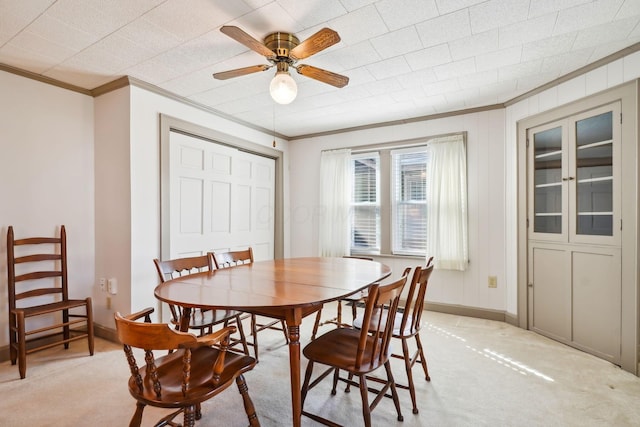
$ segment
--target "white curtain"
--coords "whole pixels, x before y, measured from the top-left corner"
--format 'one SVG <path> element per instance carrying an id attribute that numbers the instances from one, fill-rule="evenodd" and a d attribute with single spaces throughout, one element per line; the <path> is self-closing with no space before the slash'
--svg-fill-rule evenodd
<path id="1" fill-rule="evenodd" d="M 427 257 L 433 256 L 436 269 L 466 270 L 468 262 L 467 203 L 467 170 L 465 146 L 463 134 L 444 137 L 429 140 L 430 160 L 427 183 Z"/>
<path id="2" fill-rule="evenodd" d="M 350 218 L 349 214 L 352 189 L 351 166 L 351 149 L 342 149 L 322 152 L 320 167 L 320 187 L 319 202 L 320 206 L 319 229 L 319 256 L 333 256 L 340 257 L 350 254 Z"/>

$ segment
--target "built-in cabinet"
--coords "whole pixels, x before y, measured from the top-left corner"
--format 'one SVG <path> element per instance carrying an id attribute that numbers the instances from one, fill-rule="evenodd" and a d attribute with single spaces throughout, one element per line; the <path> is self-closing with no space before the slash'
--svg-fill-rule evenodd
<path id="1" fill-rule="evenodd" d="M 616 364 L 620 364 L 620 300 L 621 296 L 620 245 L 620 186 L 618 170 L 620 166 L 620 103 L 616 102 L 530 129 L 527 133 L 529 181 L 529 250 L 530 324 L 532 330 L 595 354 Z"/>
<path id="2" fill-rule="evenodd" d="M 635 172 L 636 168 L 635 106 L 633 102 L 635 85 L 626 88 L 631 95 L 623 102 L 617 94 L 626 93 L 623 89 L 588 100 L 528 120 L 520 124 L 521 165 L 526 173 L 520 174 L 520 187 L 526 202 L 521 204 L 524 230 L 521 236 L 526 240 L 521 248 L 526 249 L 524 282 L 519 287 L 526 301 L 526 325 L 529 329 L 622 366 L 636 374 L 637 368 L 637 303 L 624 299 L 631 296 L 637 301 L 637 280 L 634 263 L 623 268 L 623 259 L 635 259 L 637 239 L 633 213 L 637 211 Z M 631 121 L 623 133 L 624 119 Z M 635 279 L 633 284 L 624 281 L 624 277 Z M 627 323 L 633 313 L 633 324 Z"/>

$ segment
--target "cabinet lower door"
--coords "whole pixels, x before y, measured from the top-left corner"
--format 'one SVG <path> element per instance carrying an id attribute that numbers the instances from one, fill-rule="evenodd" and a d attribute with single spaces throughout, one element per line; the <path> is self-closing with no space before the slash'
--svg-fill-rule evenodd
<path id="1" fill-rule="evenodd" d="M 529 308 L 531 329 L 546 336 L 590 353 L 616 364 L 620 364 L 621 310 L 621 275 L 620 250 L 615 248 L 594 247 L 536 242 L 530 242 L 529 254 L 531 267 L 529 281 Z"/>

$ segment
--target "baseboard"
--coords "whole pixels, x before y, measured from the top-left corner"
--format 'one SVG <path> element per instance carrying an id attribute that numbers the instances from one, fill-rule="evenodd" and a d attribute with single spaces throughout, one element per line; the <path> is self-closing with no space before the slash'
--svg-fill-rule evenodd
<path id="1" fill-rule="evenodd" d="M 118 343 L 119 341 L 115 329 L 111 329 L 94 323 L 94 336 L 113 342 Z M 0 362 L 2 362 L 10 360 L 10 355 L 9 344 L 4 346 L 0 347 Z M 41 343 L 54 342 L 58 340 L 54 337 L 42 340 Z"/>
<path id="2" fill-rule="evenodd" d="M 511 323 L 511 319 L 506 320 L 512 316 L 507 314 L 503 311 L 472 307 L 457 305 L 438 303 L 433 303 L 425 302 L 425 309 L 429 311 L 441 312 L 442 313 L 472 317 L 490 320 L 501 321 Z"/>
<path id="3" fill-rule="evenodd" d="M 108 328 L 102 325 L 94 324 L 94 334 L 95 336 L 106 340 L 112 342 L 117 343 L 121 342 L 118 339 L 116 329 Z"/>
<path id="4" fill-rule="evenodd" d="M 505 313 L 505 322 L 511 325 L 516 327 L 520 327 L 519 320 L 518 316 L 510 313 Z"/>

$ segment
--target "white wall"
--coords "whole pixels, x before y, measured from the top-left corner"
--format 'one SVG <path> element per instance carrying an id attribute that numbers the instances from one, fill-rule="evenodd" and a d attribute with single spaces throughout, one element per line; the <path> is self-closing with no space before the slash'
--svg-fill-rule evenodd
<path id="1" fill-rule="evenodd" d="M 96 98 L 97 110 L 102 116 L 96 128 L 96 142 L 110 146 L 100 148 L 107 153 L 96 160 L 101 170 L 108 171 L 114 164 L 115 182 L 105 175 L 97 180 L 105 185 L 97 188 L 96 198 L 108 200 L 102 206 L 110 205 L 112 218 L 102 218 L 96 222 L 96 234 L 102 237 L 97 246 L 102 246 L 105 258 L 97 277 L 117 277 L 119 284 L 118 296 L 111 296 L 111 309 L 106 308 L 107 293 L 99 295 L 97 318 L 104 319 L 104 325 L 112 329 L 112 316 L 114 311 L 131 312 L 147 307 L 159 307 L 152 291 L 159 281 L 152 260 L 160 256 L 160 115 L 164 114 L 230 135 L 230 140 L 239 138 L 260 145 L 271 146 L 274 137 L 268 133 L 263 133 L 194 107 L 135 86 L 131 86 Z M 287 162 L 287 141 L 278 140 L 277 149 L 283 151 L 285 165 L 284 184 L 286 189 L 288 183 Z M 285 256 L 289 254 L 288 231 L 285 227 Z M 285 190 L 285 205 L 288 205 L 287 194 Z"/>
<path id="2" fill-rule="evenodd" d="M 581 99 L 588 96 L 636 79 L 640 77 L 640 52 L 635 52 L 624 57 L 527 98 L 506 108 L 505 130 L 506 134 L 505 155 L 506 207 L 505 215 L 506 219 L 505 230 L 507 278 L 508 287 L 507 298 L 507 311 L 511 313 L 517 313 L 518 248 L 517 243 L 517 182 L 518 170 L 517 157 L 518 153 L 517 128 L 518 121 L 555 108 Z"/>
<path id="3" fill-rule="evenodd" d="M 94 147 L 93 140 L 94 118 L 93 101 L 91 97 L 0 71 L 0 128 L 3 132 L 0 141 L 0 346 L 8 345 L 8 318 L 6 252 L 6 234 L 8 225 L 13 225 L 16 238 L 32 236 L 53 236 L 59 234 L 59 226 L 64 224 L 67 230 L 70 295 L 74 297 L 94 296 L 93 282 L 95 269 L 94 206 Z"/>
<path id="4" fill-rule="evenodd" d="M 95 178 L 96 212 L 95 224 L 96 234 L 96 267 L 95 284 L 101 278 L 107 279 L 114 278 L 119 281 L 117 295 L 112 295 L 96 290 L 96 297 L 93 301 L 95 323 L 111 329 L 115 327 L 113 317 L 113 309 L 129 314 L 131 297 L 130 286 L 128 286 L 131 269 L 131 187 L 130 171 L 131 167 L 130 154 L 130 87 L 125 87 L 95 98 Z M 111 302 L 108 308 L 107 299 Z"/>
<path id="5" fill-rule="evenodd" d="M 462 131 L 467 131 L 470 265 L 468 270 L 464 272 L 438 270 L 433 273 L 427 298 L 431 302 L 476 307 L 501 311 L 506 309 L 505 265 L 505 187 L 504 164 L 505 159 L 504 110 L 488 111 L 440 119 L 365 130 L 295 141 L 290 144 L 291 184 L 291 209 L 289 217 L 292 239 L 291 244 L 293 256 L 316 256 L 318 252 L 318 191 L 320 154 L 322 150 L 396 141 Z M 405 267 L 419 265 L 425 261 L 415 258 L 385 257 L 380 259 L 391 266 L 395 274 L 401 273 Z M 494 289 L 488 288 L 488 275 L 498 276 L 498 287 Z"/>

